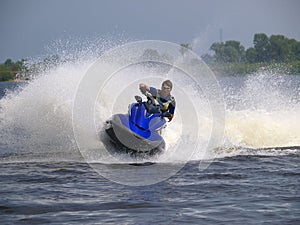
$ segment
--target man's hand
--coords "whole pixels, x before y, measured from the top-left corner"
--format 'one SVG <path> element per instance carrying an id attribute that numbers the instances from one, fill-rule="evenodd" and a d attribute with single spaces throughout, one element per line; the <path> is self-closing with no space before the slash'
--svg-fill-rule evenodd
<path id="1" fill-rule="evenodd" d="M 147 89 L 145 90 L 149 92 L 150 91 L 150 87 L 147 85 L 143 83 L 140 83 L 139 86 L 140 90 L 145 89 Z"/>
<path id="2" fill-rule="evenodd" d="M 174 114 L 170 114 L 169 118 L 168 116 L 169 121 L 167 122 L 171 122 L 174 116 Z"/>
<path id="3" fill-rule="evenodd" d="M 145 87 L 144 86 L 140 86 L 140 90 L 142 94 L 145 94 L 147 91 Z"/>

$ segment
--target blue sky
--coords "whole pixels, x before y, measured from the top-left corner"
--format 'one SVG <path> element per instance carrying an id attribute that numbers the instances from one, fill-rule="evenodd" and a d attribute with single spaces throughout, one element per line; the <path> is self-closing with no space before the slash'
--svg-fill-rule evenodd
<path id="1" fill-rule="evenodd" d="M 220 40 L 220 29 L 222 29 L 223 41 L 230 40 L 239 40 L 246 48 L 251 47 L 254 33 L 281 34 L 300 41 L 300 31 L 299 27 L 300 15 L 300 0 L 294 0 L 176 0 L 105 0 L 0 0 L 0 63 L 9 58 L 16 60 L 28 57 L 34 57 L 45 53 L 45 47 L 54 41 L 82 37 L 100 36 L 105 35 L 108 39 L 124 35 L 132 40 L 154 39 L 180 43 L 194 43 L 196 49 L 202 53 L 208 50 L 212 43 Z"/>

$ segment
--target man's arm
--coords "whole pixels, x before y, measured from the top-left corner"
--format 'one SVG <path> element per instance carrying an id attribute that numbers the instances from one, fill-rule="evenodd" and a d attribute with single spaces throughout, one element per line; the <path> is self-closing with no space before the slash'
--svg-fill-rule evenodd
<path id="1" fill-rule="evenodd" d="M 149 92 L 150 91 L 150 87 L 147 85 L 143 83 L 140 83 L 139 86 L 140 89 L 143 88 L 147 89 L 145 90 Z"/>
<path id="2" fill-rule="evenodd" d="M 175 99 L 172 99 L 172 101 L 170 105 L 168 110 L 170 114 L 169 118 L 168 116 L 169 121 L 167 122 L 171 122 L 174 116 L 176 104 Z"/>
<path id="3" fill-rule="evenodd" d="M 139 86 L 140 89 L 143 94 L 144 94 L 145 91 L 149 92 L 152 96 L 156 98 L 158 95 L 158 90 L 156 88 L 152 87 L 149 86 L 143 83 L 140 83 Z"/>

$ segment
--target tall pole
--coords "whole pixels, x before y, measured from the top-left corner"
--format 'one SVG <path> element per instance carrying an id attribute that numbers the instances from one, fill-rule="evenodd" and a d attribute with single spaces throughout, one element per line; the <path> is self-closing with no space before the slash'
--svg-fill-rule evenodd
<path id="1" fill-rule="evenodd" d="M 223 40 L 223 30 L 224 29 L 220 28 L 220 41 L 222 44 Z"/>

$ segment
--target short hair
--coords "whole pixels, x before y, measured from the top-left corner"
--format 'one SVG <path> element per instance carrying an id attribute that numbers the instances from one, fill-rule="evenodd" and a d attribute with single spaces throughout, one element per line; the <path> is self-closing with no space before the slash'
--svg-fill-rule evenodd
<path id="1" fill-rule="evenodd" d="M 163 80 L 162 86 L 165 85 L 166 85 L 171 88 L 171 91 L 173 86 L 173 85 L 171 81 L 169 80 L 165 80 L 164 82 Z"/>

